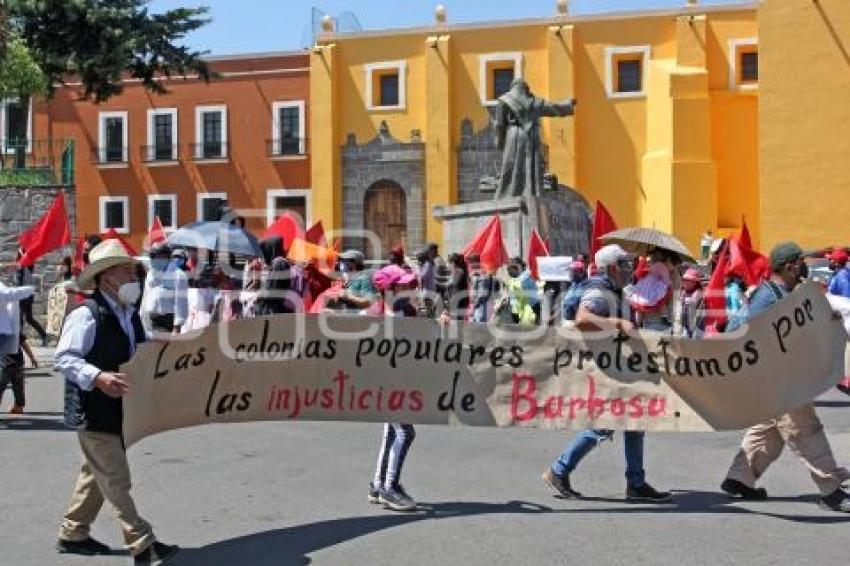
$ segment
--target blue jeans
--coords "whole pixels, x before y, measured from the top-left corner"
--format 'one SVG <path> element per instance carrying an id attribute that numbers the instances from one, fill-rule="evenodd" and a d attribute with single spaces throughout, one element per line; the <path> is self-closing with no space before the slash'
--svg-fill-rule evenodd
<path id="1" fill-rule="evenodd" d="M 589 453 L 601 442 L 612 438 L 614 431 L 601 429 L 586 429 L 575 436 L 562 453 L 555 461 L 552 466 L 552 471 L 557 475 L 563 477 L 573 472 L 584 457 Z M 640 487 L 646 484 L 643 466 L 644 431 L 624 431 L 626 472 L 627 485 L 631 487 Z"/>

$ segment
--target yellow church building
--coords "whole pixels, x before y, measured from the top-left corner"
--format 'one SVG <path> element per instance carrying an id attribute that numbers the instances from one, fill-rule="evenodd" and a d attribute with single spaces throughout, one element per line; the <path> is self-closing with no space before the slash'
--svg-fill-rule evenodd
<path id="1" fill-rule="evenodd" d="M 337 33 L 329 20 L 311 52 L 310 98 L 312 161 L 312 214 L 335 230 L 372 230 L 388 243 L 404 242 L 412 248 L 427 240 L 442 241 L 442 227 L 432 214 L 433 206 L 492 199 L 493 176 L 498 173 L 492 118 L 495 102 L 515 78 L 523 77 L 537 96 L 556 101 L 574 97 L 578 102 L 574 118 L 543 119 L 542 133 L 549 171 L 591 209 L 599 199 L 622 225 L 652 226 L 674 233 L 695 251 L 702 232 L 727 233 L 738 229 L 745 218 L 757 244 L 764 249 L 783 239 L 795 239 L 808 248 L 850 241 L 846 219 L 850 155 L 848 92 L 850 77 L 850 3 L 843 0 L 771 0 L 714 6 L 683 0 L 681 9 L 588 15 L 571 15 L 567 1 L 559 0 L 550 15 L 530 20 L 452 24 L 443 6 L 437 7 L 432 25 L 419 28 Z"/>

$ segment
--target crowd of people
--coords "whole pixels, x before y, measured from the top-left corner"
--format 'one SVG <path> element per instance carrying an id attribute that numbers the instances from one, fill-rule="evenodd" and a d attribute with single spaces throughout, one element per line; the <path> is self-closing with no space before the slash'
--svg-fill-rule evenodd
<path id="1" fill-rule="evenodd" d="M 783 297 L 805 278 L 805 253 L 794 243 L 779 244 L 769 255 L 770 276 L 749 287 L 744 276 L 731 270 L 722 281 L 724 314 L 712 317 L 705 284 L 729 243 L 719 239 L 706 246 L 707 262 L 688 263 L 676 253 L 656 247 L 637 257 L 617 245 L 605 245 L 592 256 L 583 253 L 571 261 L 567 281 L 541 281 L 521 258 L 510 259 L 504 269 L 485 268 L 478 255 L 453 253 L 442 259 L 434 242 L 409 255 L 399 245 L 389 252 L 388 262 L 370 263 L 360 250 L 350 249 L 334 255 L 335 264 L 291 259 L 281 237 L 262 241 L 260 257 L 242 258 L 160 243 L 149 247 L 146 263 L 130 256 L 119 241 L 92 236 L 85 241 L 82 270 L 68 257 L 61 262 L 61 281 L 50 293 L 47 332 L 61 335 L 56 349 L 56 368 L 66 377 L 65 424 L 76 429 L 84 459 L 75 491 L 59 532 L 59 552 L 100 555 L 109 549 L 90 537 L 89 528 L 105 499 L 114 505 L 128 546 L 138 563 L 148 563 L 173 553 L 176 548 L 157 542 L 150 525 L 139 515 L 130 496 L 129 469 L 121 440 L 121 398 L 128 386 L 119 370 L 143 340 L 196 332 L 213 323 L 266 315 L 331 311 L 370 316 L 430 317 L 442 321 L 527 325 L 573 325 L 579 329 L 627 332 L 639 329 L 691 338 L 707 337 L 733 331 Z M 841 487 L 850 474 L 836 463 L 813 403 L 749 429 L 721 487 L 728 494 L 745 499 L 766 499 L 766 490 L 755 484 L 786 443 L 806 465 L 821 495 L 820 506 L 839 512 L 850 512 L 850 497 Z M 11 383 L 15 397 L 12 413 L 24 410 L 23 351 L 35 362 L 20 327 L 30 318 L 33 287 L 25 284 L 0 288 L 0 345 L 4 356 L 1 392 Z M 375 472 L 368 490 L 369 501 L 400 512 L 416 509 L 418 504 L 401 483 L 402 469 L 417 432 L 410 423 L 386 423 L 380 439 Z M 543 481 L 563 498 L 581 498 L 571 480 L 583 458 L 615 432 L 591 429 L 579 432 L 543 474 Z M 625 431 L 626 500 L 664 504 L 672 498 L 671 492 L 655 490 L 646 480 L 643 460 L 645 436 L 643 431 Z M 830 293 L 850 298 L 850 270 L 846 250 L 836 248 L 829 255 L 834 274 L 826 287 Z"/>

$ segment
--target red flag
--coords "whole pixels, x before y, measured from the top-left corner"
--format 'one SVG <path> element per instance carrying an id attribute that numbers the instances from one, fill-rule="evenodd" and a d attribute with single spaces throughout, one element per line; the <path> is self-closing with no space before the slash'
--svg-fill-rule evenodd
<path id="1" fill-rule="evenodd" d="M 304 239 L 308 242 L 323 247 L 327 247 L 322 221 L 320 220 L 315 223 L 305 232 Z"/>
<path id="2" fill-rule="evenodd" d="M 86 236 L 79 236 L 75 245 L 74 262 L 73 268 L 78 272 L 82 270 L 85 266 L 84 253 L 84 248 L 86 240 Z"/>
<path id="3" fill-rule="evenodd" d="M 277 218 L 266 230 L 263 235 L 263 239 L 267 239 L 275 236 L 280 237 L 283 241 L 284 250 L 288 248 L 296 238 L 305 239 L 305 234 L 300 218 L 290 211 L 285 211 L 282 215 Z"/>
<path id="4" fill-rule="evenodd" d="M 472 254 L 478 254 L 483 268 L 487 271 L 494 271 L 504 264 L 508 262 L 508 254 L 503 243 L 501 224 L 499 216 L 495 215 L 476 235 L 470 243 L 460 252 L 466 257 Z"/>
<path id="5" fill-rule="evenodd" d="M 29 266 L 46 254 L 70 243 L 71 239 L 70 229 L 65 208 L 64 193 L 60 192 L 48 212 L 44 215 L 32 226 L 18 237 L 18 242 L 25 252 L 19 263 L 22 267 Z"/>
<path id="6" fill-rule="evenodd" d="M 590 253 L 591 259 L 595 257 L 595 253 L 604 245 L 598 238 L 608 233 L 617 229 L 617 225 L 612 216 L 604 206 L 601 201 L 597 201 L 596 209 L 594 217 L 593 228 L 591 238 L 591 248 Z"/>
<path id="7" fill-rule="evenodd" d="M 549 251 L 547 246 L 535 228 L 534 230 L 533 228 L 530 240 L 527 261 L 528 266 L 533 278 L 538 280 L 539 278 L 537 259 L 540 256 L 549 256 Z"/>
<path id="8" fill-rule="evenodd" d="M 746 222 L 742 218 L 742 226 L 741 230 L 739 234 L 736 238 L 739 243 L 744 247 L 748 249 L 752 250 L 753 248 L 751 237 Z"/>
<path id="9" fill-rule="evenodd" d="M 134 256 L 138 255 L 136 251 L 130 243 L 120 236 L 114 228 L 110 228 L 107 232 L 102 235 L 102 240 L 115 239 L 121 243 L 125 250 L 130 256 Z"/>
<path id="10" fill-rule="evenodd" d="M 733 274 L 742 278 L 748 286 L 754 286 L 759 284 L 770 276 L 770 268 L 769 261 L 767 257 L 747 247 L 738 239 L 730 239 L 727 246 L 729 251 L 729 259 L 725 275 Z"/>
<path id="11" fill-rule="evenodd" d="M 146 239 L 147 245 L 149 247 L 162 242 L 165 242 L 166 239 L 164 231 L 159 218 L 156 215 L 154 218 Z"/>
<path id="12" fill-rule="evenodd" d="M 706 311 L 705 330 L 707 335 L 716 334 L 723 325 L 725 325 L 727 319 L 726 312 L 725 281 L 729 260 L 729 246 L 724 246 L 714 271 L 705 291 L 705 297 L 704 302 Z"/>

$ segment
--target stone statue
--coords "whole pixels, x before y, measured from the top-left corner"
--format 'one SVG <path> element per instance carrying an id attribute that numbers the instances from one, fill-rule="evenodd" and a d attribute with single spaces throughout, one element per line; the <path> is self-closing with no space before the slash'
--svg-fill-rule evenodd
<path id="1" fill-rule="evenodd" d="M 495 199 L 514 196 L 538 196 L 543 190 L 545 166 L 540 135 L 539 118 L 544 117 L 561 117 L 573 115 L 576 104 L 575 98 L 560 102 L 549 102 L 535 96 L 531 92 L 525 80 L 518 78 L 512 82 L 510 90 L 499 98 L 495 124 L 497 135 L 497 144 L 502 153 L 501 173 Z"/>

